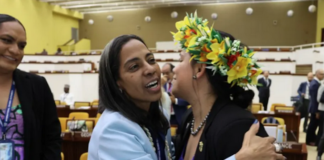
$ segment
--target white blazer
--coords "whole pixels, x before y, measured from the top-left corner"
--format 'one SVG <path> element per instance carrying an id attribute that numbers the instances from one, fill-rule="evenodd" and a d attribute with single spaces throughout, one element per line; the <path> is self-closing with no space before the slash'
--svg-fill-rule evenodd
<path id="1" fill-rule="evenodd" d="M 106 109 L 101 116 L 92 133 L 89 145 L 88 156 L 88 160 L 157 160 L 156 154 L 147 135 L 139 125 L 131 121 L 122 115 L 118 112 L 113 112 Z M 170 128 L 166 137 L 169 144 L 169 148 L 172 150 Z"/>

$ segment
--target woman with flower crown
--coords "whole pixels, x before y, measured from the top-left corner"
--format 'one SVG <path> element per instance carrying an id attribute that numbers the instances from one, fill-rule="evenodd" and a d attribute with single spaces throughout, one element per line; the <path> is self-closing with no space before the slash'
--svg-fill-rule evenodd
<path id="1" fill-rule="evenodd" d="M 225 33 L 221 33 L 207 26 L 208 21 L 198 17 L 196 12 L 194 15 L 187 15 L 184 20 L 176 23 L 177 33 L 173 33 L 175 41 L 179 41 L 183 49 L 180 55 L 180 63 L 174 69 L 174 76 L 172 92 L 175 96 L 183 99 L 187 101 L 191 104 L 191 109 L 184 118 L 184 122 L 181 126 L 180 131 L 176 141 L 176 160 L 222 160 L 236 153 L 240 150 L 245 134 L 253 123 L 257 122 L 251 113 L 245 110 L 250 104 L 254 96 L 253 91 L 246 88 L 250 85 L 257 85 L 257 77 L 262 71 L 259 66 L 253 58 L 254 52 L 241 45 L 240 41 L 236 40 L 231 36 Z M 263 126 L 260 126 L 257 135 L 261 137 L 266 137 L 268 136 Z M 275 155 L 270 159 L 284 159 L 283 155 Z M 239 155 L 230 157 L 230 159 L 238 159 Z M 269 138 L 269 141 L 274 142 L 274 138 Z"/>
<path id="2" fill-rule="evenodd" d="M 167 103 L 160 103 L 161 99 L 161 83 L 161 72 L 159 66 L 155 60 L 154 55 L 150 52 L 142 39 L 134 35 L 122 35 L 109 42 L 103 51 L 100 62 L 99 81 L 99 108 L 104 110 L 100 118 L 93 131 L 89 145 L 88 160 L 169 160 L 174 159 L 168 120 L 168 115 L 164 112 L 162 104 L 171 105 Z M 235 156 L 237 160 L 248 160 L 255 159 L 262 160 L 262 158 L 268 159 L 275 154 L 274 150 L 268 146 L 272 146 L 268 139 L 262 138 L 255 136 L 258 129 L 258 124 L 254 124 L 246 134 L 244 143 L 241 149 Z"/>

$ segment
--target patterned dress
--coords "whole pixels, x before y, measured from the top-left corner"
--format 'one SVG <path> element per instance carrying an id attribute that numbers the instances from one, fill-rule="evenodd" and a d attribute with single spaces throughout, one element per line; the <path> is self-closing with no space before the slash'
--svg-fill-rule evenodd
<path id="1" fill-rule="evenodd" d="M 24 160 L 24 141 L 23 136 L 24 132 L 23 121 L 23 117 L 22 112 L 21 105 L 17 105 L 19 106 L 12 107 L 10 117 L 10 122 L 7 127 L 6 130 L 6 138 L 11 140 L 14 141 L 15 145 L 15 159 L 13 160 Z M 0 111 L 0 116 L 2 120 L 3 120 L 5 113 L 5 109 L 1 110 Z M 0 134 L 2 138 L 2 132 L 0 128 Z"/>

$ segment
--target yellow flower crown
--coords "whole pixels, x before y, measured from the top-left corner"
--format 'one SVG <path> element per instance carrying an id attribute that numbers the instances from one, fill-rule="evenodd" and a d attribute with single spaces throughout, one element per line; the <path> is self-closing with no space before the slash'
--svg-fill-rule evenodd
<path id="1" fill-rule="evenodd" d="M 247 85 L 257 85 L 257 77 L 262 71 L 255 61 L 257 60 L 252 58 L 254 54 L 253 50 L 247 50 L 247 47 L 242 47 L 239 40 L 235 40 L 232 42 L 228 37 L 224 37 L 217 31 L 212 28 L 214 27 L 209 28 L 207 25 L 208 23 L 207 19 L 198 18 L 196 11 L 193 15 L 187 15 L 183 21 L 176 22 L 177 33 L 172 33 L 175 40 L 180 42 L 182 48 L 186 50 L 192 56 L 190 60 L 195 60 L 199 63 L 210 64 L 205 68 L 212 69 L 214 74 L 219 74 L 222 76 L 228 76 L 227 82 L 233 86 L 238 85 L 242 87 L 247 87 Z"/>

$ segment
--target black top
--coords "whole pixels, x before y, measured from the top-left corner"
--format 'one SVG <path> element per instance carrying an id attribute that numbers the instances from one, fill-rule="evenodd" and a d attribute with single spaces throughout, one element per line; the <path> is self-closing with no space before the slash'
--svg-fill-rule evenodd
<path id="1" fill-rule="evenodd" d="M 241 149 L 245 133 L 247 132 L 255 120 L 254 116 L 250 112 L 239 107 L 234 104 L 228 99 L 222 100 L 217 100 L 214 104 L 207 120 L 206 125 L 199 141 L 194 159 L 197 160 L 223 160 L 237 153 Z M 190 135 L 191 122 L 193 117 L 191 108 L 184 116 L 182 124 L 180 130 L 179 135 L 177 135 L 175 144 L 176 150 L 176 159 L 179 159 L 184 148 L 185 148 Z M 257 135 L 262 137 L 266 137 L 268 136 L 263 126 L 260 123 L 260 128 Z"/>
<path id="2" fill-rule="evenodd" d="M 61 130 L 60 123 L 58 118 L 57 113 L 55 102 L 49 86 L 45 78 L 34 74 L 28 73 L 22 71 L 18 69 L 14 71 L 14 80 L 16 84 L 16 88 L 21 106 L 22 106 L 24 126 L 24 156 L 25 160 L 61 160 L 61 137 L 60 139 Z"/>

